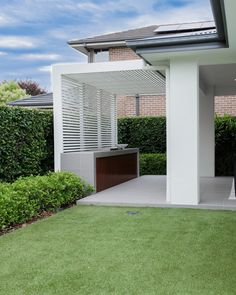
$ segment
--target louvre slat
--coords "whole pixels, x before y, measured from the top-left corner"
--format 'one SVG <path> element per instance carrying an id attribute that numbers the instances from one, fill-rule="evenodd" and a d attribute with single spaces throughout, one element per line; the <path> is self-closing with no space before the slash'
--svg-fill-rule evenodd
<path id="1" fill-rule="evenodd" d="M 103 90 L 95 89 L 97 88 L 87 84 L 81 83 L 64 76 L 62 78 L 62 101 L 63 119 L 62 117 L 63 125 L 63 140 L 64 152 L 69 152 L 82 151 L 99 148 L 100 147 L 111 147 L 114 143 L 114 137 L 116 141 L 116 100 L 115 96 Z"/>

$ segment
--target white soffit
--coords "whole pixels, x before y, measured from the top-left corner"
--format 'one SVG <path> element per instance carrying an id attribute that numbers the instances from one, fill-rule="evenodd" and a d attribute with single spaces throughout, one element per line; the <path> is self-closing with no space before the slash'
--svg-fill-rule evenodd
<path id="1" fill-rule="evenodd" d="M 119 62 L 112 63 L 108 62 L 109 63 L 89 64 L 83 69 L 78 63 L 78 73 L 74 70 L 70 72 L 67 65 L 67 71 L 63 75 L 63 67 L 62 70 L 62 75 L 71 79 L 78 82 L 87 84 L 106 91 L 113 94 L 120 95 L 151 94 L 161 95 L 165 93 L 165 78 L 162 74 L 158 72 L 156 68 L 144 65 L 143 63 L 131 62 L 130 63 L 124 62 L 119 63 Z"/>

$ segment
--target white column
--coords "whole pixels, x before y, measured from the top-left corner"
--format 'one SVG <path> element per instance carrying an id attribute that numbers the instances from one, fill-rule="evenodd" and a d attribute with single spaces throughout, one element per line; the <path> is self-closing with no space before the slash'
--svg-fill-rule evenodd
<path id="1" fill-rule="evenodd" d="M 176 59 L 171 61 L 167 81 L 168 85 L 167 98 L 167 180 L 167 200 L 172 204 L 196 205 L 199 201 L 199 169 L 198 165 L 199 159 L 199 71 L 197 62 L 193 60 Z"/>
<path id="2" fill-rule="evenodd" d="M 62 103 L 62 80 L 61 75 L 57 68 L 53 66 L 52 71 L 51 78 L 52 82 L 53 98 L 53 104 L 54 126 L 54 170 L 56 171 L 60 171 L 61 169 L 61 154 L 63 151 L 63 134 Z"/>
<path id="3" fill-rule="evenodd" d="M 200 88 L 199 103 L 199 123 L 200 145 L 200 164 L 199 162 L 200 176 L 203 177 L 215 177 L 215 136 L 214 113 L 214 95 L 213 88 L 208 88 L 205 92 Z"/>

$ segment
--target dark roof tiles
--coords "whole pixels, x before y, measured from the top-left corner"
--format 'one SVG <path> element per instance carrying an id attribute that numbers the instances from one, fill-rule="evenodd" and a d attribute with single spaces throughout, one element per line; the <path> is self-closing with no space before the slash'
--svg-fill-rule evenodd
<path id="1" fill-rule="evenodd" d="M 53 94 L 51 93 L 46 93 L 48 94 L 43 94 L 35 96 L 32 96 L 28 97 L 13 101 L 8 103 L 8 105 L 13 106 L 33 107 L 52 107 L 53 105 Z"/>
<path id="2" fill-rule="evenodd" d="M 154 31 L 159 26 L 155 25 L 151 26 L 135 29 L 119 32 L 101 35 L 83 39 L 73 40 L 72 40 L 68 42 L 70 45 L 84 43 L 91 43 L 104 42 L 121 41 L 139 38 L 143 38 L 152 36 L 156 36 Z"/>

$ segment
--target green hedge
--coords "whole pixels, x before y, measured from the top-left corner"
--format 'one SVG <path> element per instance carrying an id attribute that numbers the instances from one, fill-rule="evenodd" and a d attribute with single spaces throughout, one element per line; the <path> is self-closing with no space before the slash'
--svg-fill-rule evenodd
<path id="1" fill-rule="evenodd" d="M 92 187 L 84 182 L 77 176 L 72 173 L 64 172 L 57 173 L 49 173 L 48 175 L 40 176 L 32 176 L 19 179 L 12 183 L 0 183 L 0 229 L 16 224 L 25 222 L 36 216 L 44 211 L 55 211 L 59 208 L 68 205 L 92 192 Z"/>
<path id="2" fill-rule="evenodd" d="M 43 174 L 49 171 L 53 170 L 53 119 L 52 112 L 45 111 L 29 110 L 21 108 L 4 107 L 0 107 L 0 180 L 12 182 L 20 176 L 25 176 Z M 118 135 L 119 143 L 128 143 L 130 147 L 139 147 L 141 153 L 166 153 L 166 117 L 135 117 L 133 118 L 122 118 L 118 120 Z M 233 175 L 233 165 L 232 156 L 236 149 L 236 117 L 219 117 L 215 119 L 216 129 L 216 175 L 221 176 L 228 176 Z"/>
<path id="3" fill-rule="evenodd" d="M 140 154 L 140 175 L 166 175 L 166 154 Z"/>
<path id="4" fill-rule="evenodd" d="M 118 133 L 119 143 L 125 143 L 129 144 L 129 147 L 139 147 L 141 153 L 166 153 L 166 117 L 136 117 L 134 118 L 121 118 L 118 122 Z M 216 117 L 215 122 L 215 142 L 216 176 L 229 176 L 233 175 L 233 155 L 236 151 L 236 117 L 224 116 L 226 117 Z M 183 162 L 184 160 L 184 154 L 183 156 Z"/>
<path id="5" fill-rule="evenodd" d="M 219 176 L 223 175 L 225 176 L 229 176 L 233 175 L 233 158 L 234 152 L 236 155 L 236 117 L 224 116 L 226 117 L 216 117 L 215 122 L 215 126 L 216 130 L 215 135 L 215 159 L 216 175 Z"/>
<path id="6" fill-rule="evenodd" d="M 135 117 L 133 118 L 122 118 L 118 120 L 118 135 L 119 143 L 125 143 L 129 144 L 129 147 L 139 147 L 141 153 L 166 153 L 166 117 Z"/>
<path id="7" fill-rule="evenodd" d="M 20 176 L 25 176 L 42 174 L 53 169 L 53 123 L 52 112 L 44 111 L 31 110 L 20 108 L 4 107 L 0 107 L 0 179 L 3 181 L 7 181 L 12 182 Z"/>

